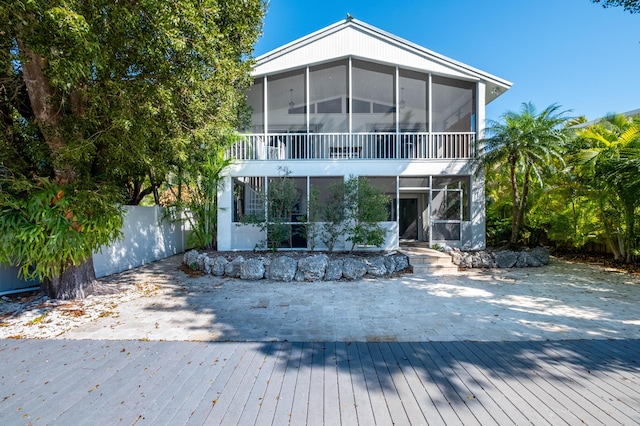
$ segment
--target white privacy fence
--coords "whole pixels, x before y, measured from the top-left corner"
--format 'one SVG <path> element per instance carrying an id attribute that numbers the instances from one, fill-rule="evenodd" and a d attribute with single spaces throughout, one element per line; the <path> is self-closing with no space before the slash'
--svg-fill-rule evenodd
<path id="1" fill-rule="evenodd" d="M 126 212 L 122 231 L 124 238 L 108 246 L 103 246 L 93 257 L 94 266 L 97 278 L 126 270 L 180 253 L 184 251 L 188 234 L 188 230 L 184 221 L 175 223 L 162 220 L 164 208 L 157 206 L 150 207 L 134 206 L 125 206 Z M 26 289 L 39 286 L 38 282 L 34 281 L 25 282 L 17 277 L 17 268 L 0 266 L 0 294 L 7 294 Z"/>

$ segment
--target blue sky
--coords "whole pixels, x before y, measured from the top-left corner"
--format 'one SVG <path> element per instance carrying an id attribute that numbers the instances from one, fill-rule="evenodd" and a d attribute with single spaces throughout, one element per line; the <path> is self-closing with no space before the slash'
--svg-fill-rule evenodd
<path id="1" fill-rule="evenodd" d="M 507 110 L 518 111 L 523 102 L 533 101 L 539 111 L 556 102 L 572 116 L 584 115 L 590 120 L 615 112 L 624 112 L 640 108 L 640 14 L 633 15 L 618 8 L 605 9 L 589 0 L 411 0 L 395 2 L 375 0 L 271 0 L 264 23 L 264 34 L 255 46 L 255 56 L 260 55 L 298 38 L 344 19 L 348 12 L 357 19 L 429 49 L 512 82 L 512 88 L 487 106 L 487 119 L 497 119 Z"/>

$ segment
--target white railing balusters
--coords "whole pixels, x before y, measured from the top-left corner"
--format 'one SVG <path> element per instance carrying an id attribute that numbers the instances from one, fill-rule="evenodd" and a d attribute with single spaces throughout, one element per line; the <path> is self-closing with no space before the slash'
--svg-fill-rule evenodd
<path id="1" fill-rule="evenodd" d="M 471 132 L 462 133 L 440 132 L 432 133 L 354 133 L 350 138 L 348 133 L 271 133 L 267 135 L 261 134 L 246 134 L 228 150 L 227 156 L 240 160 L 303 160 L 326 159 L 414 159 L 419 160 L 442 159 L 469 159 L 475 155 L 476 134 Z"/>

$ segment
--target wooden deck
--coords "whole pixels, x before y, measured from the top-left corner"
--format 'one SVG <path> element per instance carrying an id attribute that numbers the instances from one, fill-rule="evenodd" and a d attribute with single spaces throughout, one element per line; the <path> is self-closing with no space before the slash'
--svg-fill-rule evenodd
<path id="1" fill-rule="evenodd" d="M 122 424 L 179 425 L 186 424 L 271 425 L 294 424 L 395 425 L 526 424 L 543 425 L 640 424 L 640 340 L 592 340 L 531 342 L 361 343 L 230 343 L 31 340 L 1 340 L 0 345 L 0 423 L 4 425 L 50 424 L 73 425 Z"/>

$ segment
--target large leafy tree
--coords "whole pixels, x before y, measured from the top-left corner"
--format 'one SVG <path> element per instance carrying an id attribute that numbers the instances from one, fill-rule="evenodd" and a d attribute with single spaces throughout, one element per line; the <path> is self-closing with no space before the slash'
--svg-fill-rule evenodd
<path id="1" fill-rule="evenodd" d="M 244 101 L 243 90 L 249 84 L 250 54 L 260 32 L 265 3 L 261 0 L 188 0 L 172 2 L 153 0 L 1 0 L 0 5 L 0 185 L 0 262 L 19 265 L 24 276 L 39 278 L 52 298 L 83 297 L 95 282 L 91 255 L 98 247 L 117 238 L 122 217 L 118 203 L 137 203 L 146 192 L 154 192 L 169 170 L 181 169 L 196 151 L 206 151 L 237 125 Z"/>
<path id="2" fill-rule="evenodd" d="M 558 162 L 562 163 L 562 146 L 570 134 L 564 123 L 568 120 L 565 112 L 561 112 L 559 105 L 553 104 L 538 114 L 533 103 L 524 103 L 519 113 L 511 111 L 504 113 L 499 121 L 490 121 L 485 130 L 487 137 L 480 142 L 484 145 L 484 152 L 480 159 L 485 166 L 488 175 L 505 178 L 511 194 L 511 232 L 508 243 L 514 247 L 519 241 L 521 227 L 528 207 L 527 203 L 532 183 L 536 182 L 542 185 L 544 173 L 552 169 Z M 496 173 L 496 169 L 502 169 L 506 173 Z"/>

